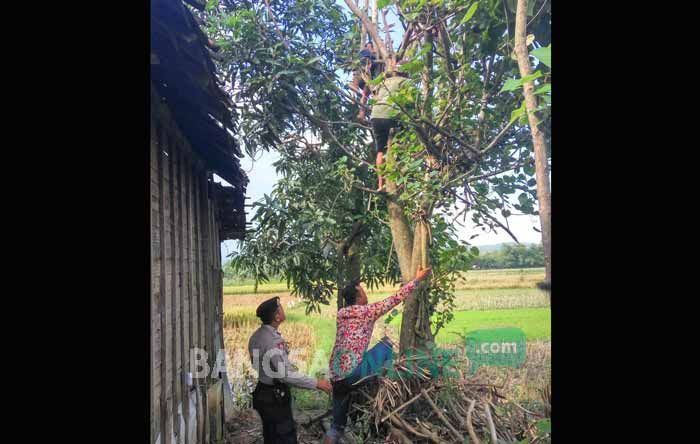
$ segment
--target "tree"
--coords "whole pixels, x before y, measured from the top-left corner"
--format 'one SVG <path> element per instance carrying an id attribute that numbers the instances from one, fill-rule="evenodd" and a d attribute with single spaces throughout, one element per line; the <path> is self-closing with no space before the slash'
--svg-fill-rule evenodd
<path id="1" fill-rule="evenodd" d="M 498 269 L 521 268 L 543 267 L 545 263 L 544 260 L 544 251 L 541 245 L 525 245 L 519 244 L 517 245 L 504 245 L 500 250 L 487 253 L 479 256 L 474 262 L 480 269 Z"/>
<path id="2" fill-rule="evenodd" d="M 401 350 L 429 345 L 438 329 L 450 319 L 455 273 L 466 270 L 478 252 L 456 238 L 454 224 L 468 216 L 482 228 L 508 230 L 508 218 L 515 210 L 534 215 L 534 161 L 527 146 L 530 133 L 518 114 L 519 96 L 502 88 L 518 72 L 509 39 L 511 18 L 502 1 L 424 0 L 377 1 L 386 28 L 386 8 L 396 8 L 405 33 L 397 49 L 380 35 L 380 27 L 352 2 L 346 2 L 362 23 L 349 21 L 332 0 L 301 0 L 264 4 L 257 2 L 222 2 L 209 8 L 206 18 L 221 50 L 218 57 L 223 77 L 240 113 L 242 142 L 250 154 L 260 149 L 276 149 L 282 156 L 277 168 L 284 178 L 257 208 L 255 232 L 244 243 L 233 263 L 262 280 L 275 271 L 285 276 L 295 292 L 305 297 L 310 310 L 330 301 L 331 294 L 352 276 L 360 275 L 371 286 L 378 282 L 413 279 L 417 265 L 434 267 L 432 284 L 406 300 L 401 330 Z M 337 68 L 353 69 L 358 39 L 364 26 L 389 66 L 402 57 L 408 61 L 402 68 L 411 75 L 407 86 L 389 99 L 398 108 L 404 129 L 393 135 L 386 163 L 379 172 L 387 179 L 387 191 L 378 193 L 369 188 L 376 180 L 368 128 L 351 120 L 357 110 L 357 100 L 347 92 Z M 516 205 L 508 198 L 519 192 Z"/>
<path id="3" fill-rule="evenodd" d="M 541 109 L 538 105 L 538 99 L 534 89 L 534 80 L 537 76 L 532 76 L 527 41 L 527 34 L 528 0 L 518 0 L 517 5 L 515 37 L 515 50 L 523 86 L 524 104 L 525 104 L 534 147 L 536 171 L 537 189 L 543 246 L 545 259 L 545 282 L 551 282 L 551 193 L 549 179 L 548 157 L 544 132 L 540 128 L 541 121 L 536 113 Z M 541 60 L 545 65 L 550 66 L 548 51 L 539 52 L 547 57 Z M 539 93 L 549 91 L 544 87 L 539 89 Z M 534 5 L 534 1 L 529 3 Z"/>
<path id="4" fill-rule="evenodd" d="M 534 213 L 530 186 L 535 185 L 523 175 L 509 174 L 532 162 L 522 151 L 521 128 L 511 128 L 515 122 L 513 96 L 496 96 L 504 75 L 513 72 L 515 67 L 510 56 L 508 11 L 500 9 L 501 1 L 463 1 L 387 0 L 378 7 L 395 5 L 405 31 L 403 40 L 396 51 L 381 38 L 378 26 L 350 0 L 344 0 L 371 37 L 390 70 L 400 58 L 407 57 L 409 62 L 402 68 L 412 74 L 413 84 L 392 99 L 401 114 L 401 120 L 409 130 L 398 135 L 389 147 L 386 167 L 389 219 L 403 280 L 408 281 L 418 266 L 430 266 L 430 231 L 431 219 L 436 208 L 450 209 L 458 199 L 468 205 L 476 222 L 486 220 L 509 231 L 491 212 L 498 209 L 505 218 L 510 214 L 505 196 L 519 189 L 525 191 L 519 195 L 519 210 Z M 401 350 L 424 346 L 432 341 L 429 319 L 432 311 L 426 292 L 420 292 L 406 300 L 401 332 Z M 501 200 L 488 198 L 492 190 Z"/>

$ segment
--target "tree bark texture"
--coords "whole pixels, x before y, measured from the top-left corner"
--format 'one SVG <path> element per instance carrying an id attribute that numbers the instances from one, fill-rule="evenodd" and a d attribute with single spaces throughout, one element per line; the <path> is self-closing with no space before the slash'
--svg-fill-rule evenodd
<path id="1" fill-rule="evenodd" d="M 537 189 L 542 239 L 545 259 L 545 280 L 551 283 L 551 196 L 546 147 L 544 135 L 538 126 L 538 119 L 535 111 L 538 105 L 537 98 L 534 93 L 534 84 L 532 80 L 524 84 L 523 91 L 534 148 Z M 515 33 L 515 49 L 521 78 L 530 75 L 531 71 L 526 39 L 527 33 L 527 12 L 528 0 L 518 0 L 517 5 Z"/>

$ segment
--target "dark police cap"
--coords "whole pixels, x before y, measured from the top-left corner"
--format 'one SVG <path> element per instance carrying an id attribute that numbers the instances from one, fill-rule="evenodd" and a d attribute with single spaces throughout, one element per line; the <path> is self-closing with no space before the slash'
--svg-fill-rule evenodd
<path id="1" fill-rule="evenodd" d="M 274 297 L 265 301 L 258 306 L 256 312 L 256 316 L 262 319 L 271 318 L 275 313 L 279 307 L 279 297 Z"/>

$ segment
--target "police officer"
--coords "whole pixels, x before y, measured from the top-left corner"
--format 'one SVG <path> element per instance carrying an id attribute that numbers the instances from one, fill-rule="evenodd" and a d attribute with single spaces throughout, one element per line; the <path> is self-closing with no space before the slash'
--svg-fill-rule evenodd
<path id="1" fill-rule="evenodd" d="M 259 304 L 256 313 L 263 324 L 250 338 L 248 347 L 253 367 L 258 371 L 259 381 L 253 393 L 253 408 L 262 416 L 264 444 L 297 444 L 296 429 L 291 407 L 290 385 L 307 389 L 318 389 L 330 393 L 333 388 L 326 379 L 318 379 L 298 373 L 296 368 L 288 360 L 289 351 L 286 343 L 277 329 L 285 319 L 285 314 L 278 296 Z"/>

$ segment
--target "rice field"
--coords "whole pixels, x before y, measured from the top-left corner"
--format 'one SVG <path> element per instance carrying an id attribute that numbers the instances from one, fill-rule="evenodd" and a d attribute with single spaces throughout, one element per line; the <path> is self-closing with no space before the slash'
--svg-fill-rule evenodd
<path id="1" fill-rule="evenodd" d="M 461 273 L 456 284 L 456 290 L 469 289 L 501 289 L 524 288 L 535 288 L 535 284 L 544 278 L 544 268 L 532 268 L 530 269 L 498 270 L 474 270 Z M 254 281 L 246 280 L 234 285 L 230 282 L 224 283 L 224 295 L 232 294 L 239 295 L 255 294 Z M 288 293 L 286 281 L 279 281 L 271 281 L 264 284 L 260 284 L 257 290 L 257 294 Z M 371 292 L 381 294 L 393 292 L 398 289 L 398 285 L 385 285 L 371 290 Z"/>
<path id="2" fill-rule="evenodd" d="M 510 378 L 514 398 L 529 399 L 549 379 L 551 326 L 548 294 L 536 288 L 535 284 L 544 278 L 544 269 L 522 270 L 482 270 L 465 272 L 456 286 L 454 320 L 437 333 L 436 342 L 442 346 L 459 346 L 460 334 L 474 329 L 504 326 L 522 327 L 528 339 L 527 361 L 521 369 L 480 368 L 478 372 L 487 372 L 489 378 Z M 319 313 L 305 314 L 303 300 L 290 295 L 284 283 L 274 282 L 261 285 L 257 293 L 251 293 L 253 286 L 250 282 L 240 286 L 224 288 L 224 340 L 228 358 L 227 367 L 238 405 L 244 406 L 248 401 L 248 396 L 256 379 L 247 354 L 248 337 L 261 325 L 254 313 L 257 305 L 273 296 L 281 296 L 287 319 L 280 327 L 280 331 L 290 345 L 292 352 L 291 359 L 301 372 L 318 376 L 325 375 L 331 350 L 335 340 L 335 324 L 336 306 L 334 300 Z M 327 396 L 310 391 L 293 390 L 298 408 L 323 407 L 328 401 Z M 388 324 L 380 320 L 376 323 L 370 346 L 385 334 L 398 342 L 400 319 L 399 315 Z M 371 303 L 380 300 L 398 291 L 398 285 L 378 288 L 367 292 Z"/>

